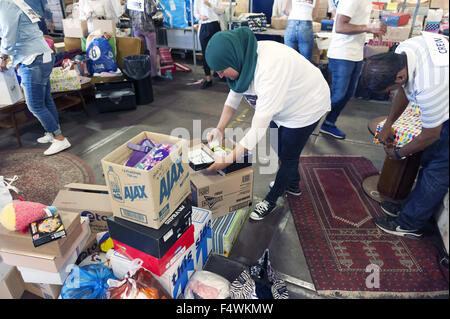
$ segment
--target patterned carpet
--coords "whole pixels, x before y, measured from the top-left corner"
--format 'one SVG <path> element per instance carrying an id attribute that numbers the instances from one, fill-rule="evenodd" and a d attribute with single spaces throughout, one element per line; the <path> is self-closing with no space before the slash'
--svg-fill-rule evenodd
<path id="1" fill-rule="evenodd" d="M 20 190 L 19 194 L 24 200 L 28 201 L 39 202 L 43 204 L 50 205 L 56 197 L 59 190 L 65 185 L 71 183 L 85 183 L 90 184 L 94 183 L 94 176 L 92 170 L 85 161 L 70 153 L 64 152 L 51 156 L 44 156 L 42 149 L 21 149 L 12 151 L 4 151 L 0 152 L 0 175 L 11 178 L 16 175 L 20 178 L 12 184 Z M 18 198 L 13 194 L 13 200 Z"/>
<path id="2" fill-rule="evenodd" d="M 320 294 L 329 296 L 353 298 L 391 298 L 448 296 L 449 283 L 439 268 L 436 248 L 427 237 L 420 240 L 402 238 L 384 233 L 376 227 L 373 221 L 374 217 L 383 215 L 378 203 L 369 198 L 364 192 L 361 185 L 364 178 L 376 174 L 377 170 L 369 160 L 361 157 L 301 157 L 300 172 L 302 180 L 300 185 L 303 191 L 301 196 L 287 196 L 298 234 L 316 290 Z"/>

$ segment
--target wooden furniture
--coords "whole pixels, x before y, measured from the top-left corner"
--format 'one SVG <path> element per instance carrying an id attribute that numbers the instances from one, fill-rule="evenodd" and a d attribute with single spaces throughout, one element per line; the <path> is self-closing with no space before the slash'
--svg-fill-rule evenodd
<path id="1" fill-rule="evenodd" d="M 18 144 L 21 148 L 22 145 L 20 137 L 19 126 L 35 119 L 34 116 L 27 115 L 25 111 L 29 110 L 28 109 L 24 99 L 14 104 L 8 105 L 0 105 L 0 128 L 12 128 L 14 129 Z M 80 104 L 88 117 L 89 114 L 82 91 L 83 89 L 87 89 L 93 85 L 90 83 L 82 84 L 82 89 L 73 91 L 52 93 L 53 98 L 59 112 L 60 111 Z"/>
<path id="2" fill-rule="evenodd" d="M 381 173 L 369 177 L 364 180 L 362 186 L 367 195 L 378 202 L 386 201 L 397 202 L 407 197 L 414 184 L 417 173 L 419 169 L 422 152 L 418 152 L 408 157 L 404 160 L 392 160 L 386 156 Z M 378 123 L 387 118 L 383 116 L 371 120 L 368 125 L 369 130 L 374 136 Z"/>

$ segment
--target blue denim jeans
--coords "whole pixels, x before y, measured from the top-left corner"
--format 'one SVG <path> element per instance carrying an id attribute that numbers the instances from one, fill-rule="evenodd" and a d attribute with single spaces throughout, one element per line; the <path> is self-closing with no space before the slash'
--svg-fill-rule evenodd
<path id="1" fill-rule="evenodd" d="M 43 63 L 43 55 L 37 56 L 33 63 L 28 65 L 20 64 L 19 70 L 19 74 L 21 78 L 21 84 L 23 88 L 26 102 L 29 110 L 39 121 L 45 130 L 46 132 L 53 133 L 54 136 L 61 134 L 58 112 L 51 94 L 50 75 L 52 71 L 55 60 L 53 53 L 51 62 Z"/>
<path id="2" fill-rule="evenodd" d="M 442 201 L 449 188 L 449 122 L 448 120 L 442 125 L 441 138 L 429 146 L 423 151 L 421 159 L 421 166 L 417 180 L 416 185 L 405 201 L 402 209 L 397 218 L 397 221 L 402 228 L 419 230 L 424 227 Z"/>
<path id="3" fill-rule="evenodd" d="M 284 37 L 284 43 L 290 47 L 296 50 L 303 56 L 311 62 L 314 40 L 312 21 L 300 20 L 288 20 Z"/>
<path id="4" fill-rule="evenodd" d="M 347 60 L 334 59 L 330 58 L 329 59 L 328 67 L 331 72 L 332 81 L 331 88 L 331 110 L 328 114 L 325 120 L 327 124 L 334 125 L 338 117 L 350 99 L 354 96 L 358 83 L 363 63 L 363 61 L 355 62 Z"/>
<path id="5" fill-rule="evenodd" d="M 275 203 L 280 196 L 284 193 L 286 189 L 290 186 L 298 185 L 300 181 L 299 166 L 300 156 L 303 149 L 318 123 L 318 122 L 303 128 L 287 128 L 282 126 L 278 127 L 273 121 L 269 124 L 271 129 L 278 129 L 278 140 L 275 141 L 271 138 L 271 144 L 276 143 L 278 145 L 272 145 L 273 149 L 277 149 L 280 162 L 280 166 L 276 176 L 274 185 L 265 198 L 269 202 Z"/>

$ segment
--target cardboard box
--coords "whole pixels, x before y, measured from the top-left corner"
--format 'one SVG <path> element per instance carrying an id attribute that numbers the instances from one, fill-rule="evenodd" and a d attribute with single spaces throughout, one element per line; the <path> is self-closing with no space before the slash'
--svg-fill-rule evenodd
<path id="1" fill-rule="evenodd" d="M 272 16 L 271 19 L 271 23 L 270 27 L 273 29 L 276 29 L 285 30 L 287 25 L 288 17 L 286 16 L 280 17 L 276 17 Z"/>
<path id="2" fill-rule="evenodd" d="M 447 0 L 431 0 L 430 7 L 431 8 L 436 9 L 440 9 L 449 10 L 449 1 Z"/>
<path id="3" fill-rule="evenodd" d="M 63 28 L 63 32 L 65 37 L 80 38 L 86 38 L 88 35 L 88 29 L 87 22 L 86 20 L 72 19 L 64 19 L 62 20 Z"/>
<path id="4" fill-rule="evenodd" d="M 14 71 L 14 68 L 10 67 L 6 72 L 0 72 L 0 105 L 7 105 L 14 104 L 20 100 L 23 99 L 23 95 L 17 79 L 17 77 Z"/>
<path id="5" fill-rule="evenodd" d="M 58 257 L 62 256 L 70 249 L 73 239 L 78 237 L 82 230 L 80 217 L 79 213 L 72 212 L 61 210 L 59 210 L 63 223 L 65 227 L 67 236 L 35 248 L 32 242 L 30 233 L 28 232 L 24 234 L 17 231 L 9 231 L 0 224 L 0 251 L 14 251 L 19 254 L 40 254 L 52 257 Z"/>
<path id="6" fill-rule="evenodd" d="M 86 242 L 86 243 L 79 253 L 77 261 L 75 262 L 78 266 L 83 260 L 87 258 L 87 257 L 100 252 L 100 248 L 96 238 L 96 234 L 91 233 Z"/>
<path id="7" fill-rule="evenodd" d="M 20 273 L 16 267 L 8 265 L 0 261 L 0 299 L 19 299 L 22 297 L 25 287 L 23 280 Z"/>
<path id="8" fill-rule="evenodd" d="M 25 286 L 25 290 L 31 293 L 44 299 L 58 299 L 59 296 L 62 288 L 62 285 L 41 284 L 35 283 L 25 283 L 24 286 Z"/>
<path id="9" fill-rule="evenodd" d="M 159 283 L 171 294 L 173 298 L 177 298 L 183 291 L 191 275 L 197 270 L 202 270 L 206 262 L 212 251 L 211 211 L 206 210 L 193 207 L 193 212 L 192 219 L 194 230 L 194 242 L 184 254 L 179 256 L 176 262 L 161 276 L 155 276 Z M 111 250 L 108 254 L 110 258 L 112 270 L 117 278 L 123 278 L 127 272 L 132 261 L 119 253 Z"/>
<path id="10" fill-rule="evenodd" d="M 97 20 L 93 20 L 93 31 L 100 30 L 103 32 L 105 32 L 113 36 L 116 36 L 116 23 L 112 20 L 101 20 L 95 19 Z"/>
<path id="11" fill-rule="evenodd" d="M 58 53 L 66 51 L 64 42 L 57 42 L 59 43 L 54 43 L 54 49 L 55 53 Z"/>
<path id="12" fill-rule="evenodd" d="M 80 213 L 82 217 L 88 217 L 92 234 L 108 231 L 107 220 L 108 216 L 112 215 L 112 209 L 107 187 L 102 185 L 71 183 L 72 184 L 65 185 L 63 189 L 59 191 L 52 205 L 56 207 L 60 210 L 67 210 Z"/>
<path id="13" fill-rule="evenodd" d="M 73 259 L 72 263 L 75 263 L 79 254 L 89 238 L 90 232 L 89 226 L 87 221 L 82 221 L 82 232 L 76 239 L 71 240 L 72 244 L 68 251 L 60 257 L 53 257 L 36 253 L 20 254 L 14 251 L 0 251 L 0 256 L 6 264 L 17 266 L 23 269 L 31 269 L 44 272 L 51 272 L 55 273 L 59 272 L 68 261 Z M 72 255 L 76 255 L 75 259 Z"/>
<path id="14" fill-rule="evenodd" d="M 155 229 L 160 228 L 173 211 L 178 207 L 190 193 L 190 186 L 189 165 L 187 159 L 183 159 L 183 151 L 187 152 L 189 144 L 186 140 L 152 132 L 142 132 L 119 147 L 105 157 L 101 161 L 109 193 L 112 210 L 115 216 Z M 156 144 L 164 142 L 176 145 L 176 149 L 167 157 L 150 170 L 145 170 L 123 165 L 134 151 L 127 147 L 128 142 L 138 144 L 145 138 L 149 138 Z"/>
<path id="15" fill-rule="evenodd" d="M 408 39 L 409 38 L 409 34 L 411 30 L 411 25 L 407 26 L 399 27 L 387 27 L 387 31 L 386 33 L 382 38 L 383 41 L 388 42 L 401 42 Z"/>
<path id="16" fill-rule="evenodd" d="M 250 207 L 244 208 L 226 216 L 221 217 L 212 221 L 213 247 L 214 253 L 227 257 L 228 257 L 242 227 L 248 216 L 250 212 Z"/>
<path id="17" fill-rule="evenodd" d="M 82 235 L 77 239 L 78 244 L 79 245 L 75 246 L 76 242 L 72 247 L 76 247 L 72 250 L 70 255 L 65 262 L 59 269 L 57 267 L 56 271 L 47 271 L 35 269 L 36 265 L 41 261 L 36 260 L 35 264 L 28 265 L 30 267 L 17 266 L 17 267 L 21 274 L 24 282 L 28 282 L 44 284 L 49 284 L 62 285 L 67 277 L 70 273 L 73 266 L 76 262 L 80 251 L 84 246 L 88 239 L 90 234 L 90 230 L 87 223 L 84 223 Z M 56 267 L 56 262 L 60 262 L 55 260 L 55 265 Z M 81 242 L 78 241 L 81 239 Z"/>
<path id="18" fill-rule="evenodd" d="M 364 49 L 364 58 L 368 58 L 375 55 L 383 53 L 387 53 L 389 50 L 389 46 L 384 46 L 378 45 L 380 46 L 375 45 L 371 45 L 367 44 Z"/>
<path id="19" fill-rule="evenodd" d="M 142 251 L 113 239 L 114 244 L 114 248 L 116 251 L 130 259 L 140 258 L 143 262 L 142 266 L 155 274 L 160 276 L 164 274 L 167 269 L 168 269 L 178 260 L 180 256 L 184 254 L 194 242 L 194 226 L 191 225 L 188 229 L 176 242 L 168 251 L 165 255 L 160 258 L 157 258 Z"/>
<path id="20" fill-rule="evenodd" d="M 227 175 L 222 176 L 214 172 L 195 172 L 191 169 L 191 187 L 193 202 L 194 206 L 212 211 L 212 219 L 217 218 L 221 216 L 229 214 L 241 208 L 252 206 L 253 194 L 253 171 L 252 167 L 248 167 Z"/>
<path id="21" fill-rule="evenodd" d="M 192 201 L 187 197 L 180 206 L 174 211 L 161 228 L 157 229 L 152 229 L 120 218 L 115 216 L 110 216 L 107 221 L 110 235 L 112 239 L 127 245 L 159 259 L 163 257 L 192 224 L 191 220 L 192 210 Z"/>

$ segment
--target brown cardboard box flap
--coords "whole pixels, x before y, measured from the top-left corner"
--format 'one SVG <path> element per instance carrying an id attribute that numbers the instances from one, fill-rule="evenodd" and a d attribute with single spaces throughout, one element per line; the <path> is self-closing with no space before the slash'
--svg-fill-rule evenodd
<path id="1" fill-rule="evenodd" d="M 20 299 L 25 289 L 25 285 L 21 275 L 16 266 L 12 267 L 7 265 L 0 262 L 0 299 Z M 6 271 L 6 273 L 2 272 Z"/>

